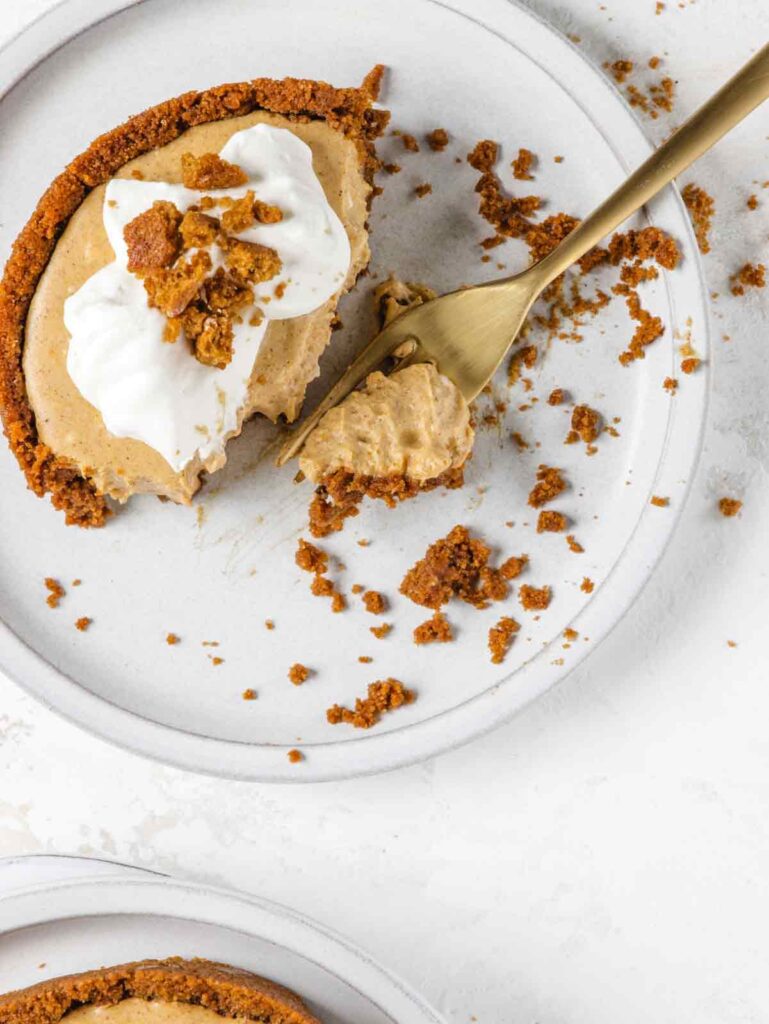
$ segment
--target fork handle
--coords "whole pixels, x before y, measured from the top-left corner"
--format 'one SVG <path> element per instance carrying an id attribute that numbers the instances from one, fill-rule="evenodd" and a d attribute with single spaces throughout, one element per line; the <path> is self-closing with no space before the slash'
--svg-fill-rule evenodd
<path id="1" fill-rule="evenodd" d="M 767 44 L 710 99 L 702 106 L 617 189 L 570 233 L 558 247 L 536 265 L 536 273 L 542 276 L 541 287 L 545 286 L 579 259 L 669 183 L 769 96 L 769 44 Z"/>

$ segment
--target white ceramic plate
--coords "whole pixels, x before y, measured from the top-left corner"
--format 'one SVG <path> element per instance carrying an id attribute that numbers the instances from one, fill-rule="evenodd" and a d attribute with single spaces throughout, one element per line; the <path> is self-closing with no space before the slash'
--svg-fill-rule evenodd
<path id="1" fill-rule="evenodd" d="M 246 895 L 179 882 L 126 866 L 78 858 L 28 858 L 0 863 L 0 993 L 23 987 L 44 979 L 133 960 L 174 955 L 203 957 L 236 965 L 271 978 L 298 992 L 325 1024 L 442 1024 L 442 1018 L 406 985 L 342 937 L 284 907 Z M 19 889 L 20 877 L 35 883 Z"/>
<path id="2" fill-rule="evenodd" d="M 375 621 L 358 606 L 337 617 L 308 592 L 308 578 L 292 564 L 296 542 L 304 527 L 310 491 L 271 466 L 272 426 L 252 422 L 232 447 L 231 460 L 191 509 L 137 499 L 102 531 L 77 531 L 27 490 L 10 454 L 0 452 L 0 619 L 0 665 L 47 705 L 93 732 L 143 754 L 191 769 L 242 778 L 303 782 L 380 771 L 434 755 L 496 726 L 563 677 L 601 640 L 632 604 L 672 534 L 696 462 L 707 397 L 707 369 L 685 380 L 674 400 L 660 387 L 665 376 L 679 376 L 677 332 L 688 333 L 703 360 L 708 354 L 706 309 L 696 249 L 678 194 L 670 189 L 653 204 L 654 221 L 678 238 L 686 252 L 682 268 L 645 288 L 644 303 L 667 323 L 667 336 L 629 369 L 616 360 L 633 331 L 620 301 L 585 328 L 582 344 L 554 343 L 533 375 L 540 404 L 519 413 L 523 392 L 514 391 L 505 429 L 482 430 L 463 491 L 423 496 L 393 512 L 371 506 L 326 545 L 348 569 L 336 573 L 346 591 L 357 581 L 395 597 L 402 574 L 433 540 L 461 521 L 483 534 L 503 555 L 529 552 L 532 584 L 551 584 L 555 600 L 539 619 L 521 613 L 515 598 L 482 614 L 468 608 L 450 609 L 461 642 L 417 650 L 410 632 L 427 615 L 401 598 L 386 617 L 396 626 L 388 640 L 376 641 L 367 630 Z M 378 60 L 392 68 L 382 100 L 394 113 L 394 125 L 419 134 L 444 125 L 453 137 L 446 154 L 404 155 L 399 139 L 389 136 L 380 151 L 405 169 L 387 181 L 373 216 L 374 271 L 424 280 L 442 290 L 496 274 L 496 258 L 512 270 L 525 264 L 524 252 L 508 244 L 482 265 L 477 242 L 489 232 L 476 213 L 475 174 L 461 158 L 480 137 L 504 143 L 503 167 L 522 145 L 540 155 L 533 191 L 552 199 L 549 209 L 585 214 L 650 151 L 644 134 L 611 85 L 569 44 L 526 11 L 502 0 L 218 0 L 212 28 L 210 0 L 166 0 L 129 5 L 113 0 L 66 0 L 0 53 L 1 247 L 4 253 L 52 175 L 95 136 L 136 110 L 192 87 L 262 75 L 302 75 L 353 84 Z M 352 703 L 371 680 L 393 675 L 419 690 L 419 700 L 366 733 L 327 725 L 323 711 L 333 702 Z M 574 486 L 558 507 L 571 516 L 585 554 L 572 555 L 560 535 L 537 535 L 525 500 L 540 461 L 564 467 Z M 620 422 L 620 438 L 602 437 L 596 457 L 587 458 L 582 445 L 562 446 L 568 419 L 543 400 L 556 384 Z M 341 308 L 345 327 L 322 362 L 323 386 L 367 332 L 370 279 Z M 491 666 L 486 649 L 486 630 L 507 611 L 525 623 L 504 666 Z M 83 580 L 55 612 L 46 607 L 42 579 Z M 296 660 L 317 670 L 301 689 L 290 686 L 285 673 Z M 514 428 L 542 446 L 520 456 L 506 438 Z M 435 194 L 417 202 L 412 187 L 427 179 Z M 564 627 L 578 629 L 581 640 L 563 650 Z M 85 635 L 72 628 L 81 614 L 95 619 Z M 299 745 L 307 758 L 290 766 L 286 752 Z M 670 497 L 667 510 L 649 506 L 654 493 Z M 584 575 L 597 583 L 591 598 L 579 589 Z M 176 648 L 163 643 L 168 630 L 183 637 Z M 245 687 L 257 689 L 257 701 L 240 699 Z"/>

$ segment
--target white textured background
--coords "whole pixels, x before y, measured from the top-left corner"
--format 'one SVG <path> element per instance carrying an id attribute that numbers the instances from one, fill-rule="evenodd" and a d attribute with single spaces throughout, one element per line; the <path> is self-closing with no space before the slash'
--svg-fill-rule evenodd
<path id="1" fill-rule="evenodd" d="M 704 456 L 683 520 L 660 569 L 624 623 L 564 685 L 495 734 L 431 763 L 374 779 L 307 787 L 267 787 L 199 778 L 150 764 L 87 737 L 56 719 L 0 678 L 0 855 L 34 852 L 75 852 L 113 857 L 185 876 L 237 887 L 282 901 L 346 933 L 418 987 L 453 1022 L 545 1024 L 726 1024 L 769 1021 L 769 970 L 766 951 L 769 914 L 769 527 L 769 382 L 768 291 L 738 300 L 728 296 L 727 275 L 744 262 L 769 258 L 769 171 L 769 105 L 706 157 L 691 176 L 717 198 L 712 253 L 704 260 L 713 301 L 714 385 Z M 675 124 L 769 37 L 768 0 L 668 0 L 660 17 L 652 0 L 532 0 L 531 6 L 562 30 L 580 36 L 582 48 L 596 61 L 662 55 L 678 84 Z M 0 42 L 51 4 L 53 0 L 1 0 Z M 728 492 L 746 502 L 740 519 L 725 520 L 715 512 L 715 499 Z M 660 139 L 672 123 L 664 118 L 646 124 Z M 748 214 L 744 201 L 756 190 L 762 206 Z"/>

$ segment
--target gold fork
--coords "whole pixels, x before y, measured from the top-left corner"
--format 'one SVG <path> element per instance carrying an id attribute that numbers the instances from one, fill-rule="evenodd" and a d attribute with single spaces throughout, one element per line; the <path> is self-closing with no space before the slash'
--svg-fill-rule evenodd
<path id="1" fill-rule="evenodd" d="M 293 430 L 279 452 L 278 466 L 299 453 L 307 437 L 327 411 L 339 403 L 373 371 L 398 350 L 397 370 L 412 362 L 431 362 L 457 385 L 468 402 L 475 398 L 490 380 L 518 334 L 532 306 L 545 287 L 629 217 L 769 96 L 769 47 L 768 43 L 731 79 L 638 168 L 620 187 L 543 259 L 515 276 L 446 294 L 403 313 L 386 326 L 358 356 L 306 420 Z"/>

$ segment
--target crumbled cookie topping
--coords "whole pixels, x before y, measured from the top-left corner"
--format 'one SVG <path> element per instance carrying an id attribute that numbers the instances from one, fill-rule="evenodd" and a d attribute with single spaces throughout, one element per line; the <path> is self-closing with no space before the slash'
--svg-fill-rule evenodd
<path id="1" fill-rule="evenodd" d="M 217 153 L 209 153 L 196 157 L 190 153 L 184 153 L 181 158 L 182 178 L 183 185 L 187 188 L 199 191 L 207 191 L 219 189 L 228 189 L 245 184 L 248 178 L 242 168 L 223 159 Z"/>
<path id="2" fill-rule="evenodd" d="M 727 497 L 719 499 L 718 505 L 720 513 L 725 517 L 734 517 L 740 512 L 743 503 L 740 500 Z"/>
<path id="3" fill-rule="evenodd" d="M 682 198 L 687 208 L 695 231 L 695 235 L 700 251 L 704 254 L 710 252 L 709 232 L 715 211 L 715 203 L 713 197 L 700 187 L 693 183 L 689 183 L 682 189 Z"/>

